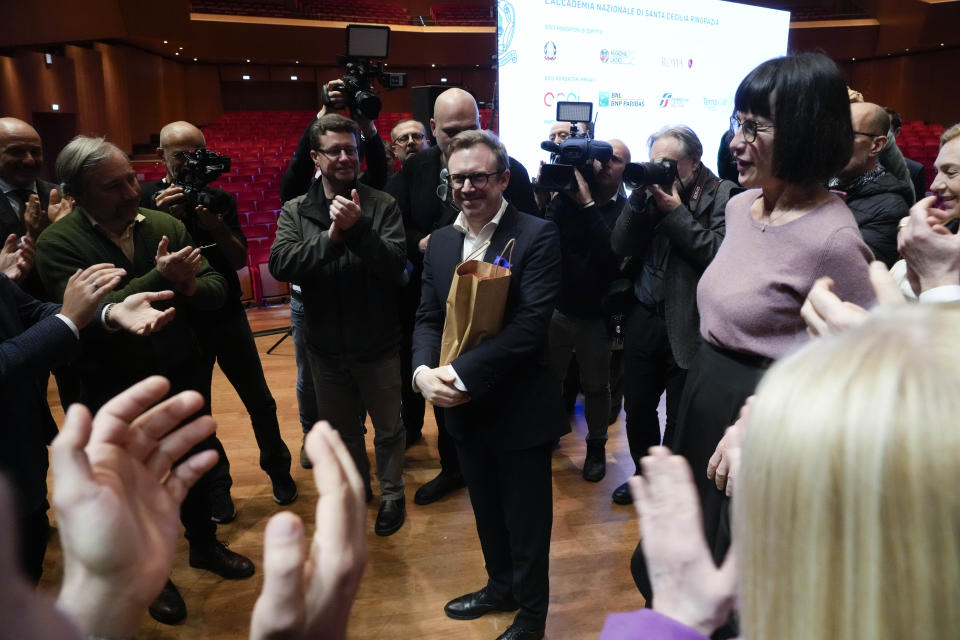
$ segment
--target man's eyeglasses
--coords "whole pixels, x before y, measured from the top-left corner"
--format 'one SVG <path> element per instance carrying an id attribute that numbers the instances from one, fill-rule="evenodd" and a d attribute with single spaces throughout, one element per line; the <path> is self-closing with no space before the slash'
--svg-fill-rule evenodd
<path id="1" fill-rule="evenodd" d="M 319 149 L 319 152 L 323 154 L 331 160 L 335 160 L 339 158 L 341 154 L 345 154 L 349 157 L 355 157 L 358 153 L 358 148 L 355 146 L 348 146 L 344 147 L 340 147 L 324 149 Z"/>
<path id="2" fill-rule="evenodd" d="M 857 131 L 853 131 L 854 136 L 855 135 L 860 135 L 871 138 L 872 139 L 878 137 L 880 137 L 887 134 L 874 134 L 863 132 Z"/>
<path id="3" fill-rule="evenodd" d="M 736 116 L 732 116 L 730 120 L 730 127 L 735 136 L 742 129 L 743 138 L 746 143 L 754 143 L 759 132 L 771 131 L 775 129 L 774 125 L 761 125 L 758 121 L 750 119 L 740 121 Z"/>
<path id="4" fill-rule="evenodd" d="M 479 189 L 483 188 L 487 183 L 490 177 L 500 175 L 503 171 L 494 171 L 496 172 L 484 173 L 456 174 L 451 174 L 449 178 L 452 185 L 455 189 L 462 189 L 468 179 L 474 188 Z"/>
<path id="5" fill-rule="evenodd" d="M 411 140 L 418 143 L 424 141 L 425 135 L 421 133 L 409 133 L 397 137 L 394 141 L 395 144 L 405 144 Z"/>

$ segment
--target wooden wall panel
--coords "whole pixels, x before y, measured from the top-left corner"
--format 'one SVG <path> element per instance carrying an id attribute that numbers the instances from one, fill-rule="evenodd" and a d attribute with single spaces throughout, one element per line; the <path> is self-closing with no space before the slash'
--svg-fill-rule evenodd
<path id="1" fill-rule="evenodd" d="M 202 126 L 212 122 L 223 113 L 223 105 L 218 68 L 213 65 L 186 65 L 184 69 L 184 82 L 186 118 L 189 122 Z"/>
<path id="2" fill-rule="evenodd" d="M 111 141 L 122 149 L 128 152 L 132 151 L 133 141 L 131 130 L 130 118 L 131 104 L 129 88 L 126 84 L 128 75 L 127 68 L 127 60 L 122 49 L 118 47 L 101 43 L 96 43 L 95 48 L 101 55 L 104 83 L 104 100 L 106 119 L 108 126 L 107 134 Z M 134 104 L 139 105 L 139 98 Z"/>
<path id="3" fill-rule="evenodd" d="M 7 56 L 0 56 L 0 114 L 29 121 L 31 116 L 31 100 L 28 92 L 24 90 L 24 84 L 15 59 Z"/>
<path id="4" fill-rule="evenodd" d="M 72 60 L 74 65 L 77 109 L 77 133 L 93 135 L 104 135 L 108 133 L 108 125 L 105 94 L 103 65 L 101 53 L 95 50 L 74 46 L 67 46 L 65 52 L 67 57 Z"/>

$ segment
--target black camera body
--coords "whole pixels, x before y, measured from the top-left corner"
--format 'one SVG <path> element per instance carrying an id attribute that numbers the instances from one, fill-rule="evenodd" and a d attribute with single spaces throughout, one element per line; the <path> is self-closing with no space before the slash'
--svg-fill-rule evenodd
<path id="1" fill-rule="evenodd" d="M 577 190 L 577 182 L 574 171 L 578 169 L 587 182 L 591 182 L 593 175 L 593 161 L 597 160 L 602 164 L 608 162 L 613 154 L 612 146 L 606 142 L 592 139 L 587 132 L 580 132 L 577 122 L 590 122 L 593 103 L 557 102 L 557 121 L 571 123 L 571 135 L 560 143 L 548 141 L 541 142 L 541 148 L 552 153 L 550 163 L 544 164 L 541 168 L 538 186 L 549 191 Z"/>
<path id="2" fill-rule="evenodd" d="M 389 73 L 384 70 L 384 65 L 366 58 L 354 58 L 339 56 L 338 61 L 346 68 L 342 79 L 343 85 L 338 89 L 343 95 L 347 105 L 352 112 L 359 114 L 370 120 L 378 119 L 383 103 L 374 91 L 372 82 L 375 78 L 387 89 L 406 87 L 406 73 Z M 322 90 L 322 100 L 327 107 L 333 107 L 326 84 Z"/>
<path id="3" fill-rule="evenodd" d="M 658 185 L 669 191 L 678 177 L 676 161 L 666 158 L 660 158 L 651 162 L 637 163 L 628 163 L 624 169 L 623 178 L 625 185 L 633 190 L 653 185 Z"/>
<path id="4" fill-rule="evenodd" d="M 182 187 L 186 207 L 193 211 L 199 205 L 211 211 L 222 213 L 229 208 L 229 194 L 221 191 L 216 191 L 206 186 L 230 170 L 231 163 L 230 158 L 207 149 L 201 147 L 191 152 L 181 152 L 184 163 L 175 176 L 173 185 Z"/>

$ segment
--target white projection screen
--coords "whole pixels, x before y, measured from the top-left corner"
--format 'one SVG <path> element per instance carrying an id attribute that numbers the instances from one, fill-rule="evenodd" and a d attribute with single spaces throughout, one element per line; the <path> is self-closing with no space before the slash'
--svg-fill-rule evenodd
<path id="1" fill-rule="evenodd" d="M 539 148 L 555 118 L 557 100 L 593 102 L 597 139 L 621 138 L 628 144 L 634 161 L 647 161 L 647 136 L 666 124 L 687 124 L 699 135 L 704 148 L 703 163 L 715 171 L 719 139 L 728 127 L 736 88 L 745 75 L 760 62 L 786 53 L 790 13 L 717 0 L 620 0 L 613 2 L 582 0 L 498 0 L 498 53 L 499 133 L 510 154 L 522 162 L 533 177 L 550 155 Z"/>

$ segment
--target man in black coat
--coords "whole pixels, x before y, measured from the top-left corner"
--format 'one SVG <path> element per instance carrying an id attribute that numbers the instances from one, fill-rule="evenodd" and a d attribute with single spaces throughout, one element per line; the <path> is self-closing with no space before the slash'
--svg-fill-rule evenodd
<path id="1" fill-rule="evenodd" d="M 420 439 L 423 422 L 424 404 L 420 396 L 412 392 L 410 383 L 412 371 L 410 357 L 414 318 L 419 301 L 423 258 L 433 231 L 454 222 L 459 212 L 445 181 L 441 177 L 441 171 L 447 167 L 444 158 L 452 138 L 463 131 L 480 129 L 479 113 L 475 99 L 463 89 L 452 88 L 437 96 L 430 125 L 437 144 L 408 158 L 399 172 L 390 179 L 385 190 L 396 199 L 402 213 L 407 244 L 407 256 L 412 268 L 410 284 L 401 292 L 401 323 L 402 327 L 401 364 L 403 387 L 402 413 L 409 445 Z M 443 414 L 435 411 L 438 428 L 438 446 L 441 470 L 437 476 L 417 490 L 414 501 L 422 506 L 431 503 L 464 485 L 452 443 L 443 424 Z M 538 212 L 537 206 L 529 176 L 523 166 L 513 158 L 509 158 L 509 179 L 503 196 L 520 211 Z"/>
<path id="2" fill-rule="evenodd" d="M 878 159 L 888 141 L 887 134 L 891 119 L 882 107 L 869 103 L 851 103 L 851 115 L 854 132 L 854 143 L 851 158 L 831 185 L 846 194 L 846 204 L 853 213 L 864 240 L 877 258 L 890 267 L 899 259 L 897 248 L 898 222 L 908 214 L 913 198 L 911 187 L 886 170 Z"/>
<path id="3" fill-rule="evenodd" d="M 552 517 L 551 451 L 556 440 L 569 430 L 559 400 L 559 383 L 550 366 L 547 331 L 560 288 L 560 242 L 554 224 L 520 212 L 502 197 L 510 180 L 508 157 L 502 144 L 489 132 L 467 131 L 454 138 L 449 148 L 450 185 L 461 212 L 452 225 L 434 230 L 424 256 L 421 300 L 414 334 L 413 361 L 415 366 L 413 384 L 444 416 L 471 498 L 489 582 L 480 590 L 452 600 L 444 607 L 448 617 L 471 620 L 493 611 L 519 611 L 513 623 L 497 640 L 535 640 L 543 637 L 549 597 L 548 562 Z M 456 266 L 478 247 L 489 241 L 484 260 L 492 263 L 510 240 L 516 241 L 510 256 L 511 274 L 501 331 L 456 357 L 449 365 L 439 366 L 441 338 L 446 317 L 445 303 Z"/>
<path id="4" fill-rule="evenodd" d="M 172 184 L 185 163 L 184 154 L 206 146 L 203 133 L 191 123 L 177 120 L 162 127 L 157 154 L 167 169 L 167 177 L 141 186 L 141 207 L 162 210 L 180 219 L 213 268 L 223 276 L 228 287 L 226 304 L 216 311 L 192 311 L 193 324 L 201 345 L 204 387 L 198 390 L 210 403 L 213 368 L 216 361 L 238 394 L 249 415 L 260 453 L 260 466 L 270 477 L 275 502 L 282 505 L 291 503 L 297 496 L 297 488 L 290 474 L 291 456 L 280 434 L 276 403 L 267 385 L 254 338 L 240 300 L 241 289 L 237 271 L 246 264 L 247 244 L 240 225 L 235 198 L 227 192 L 210 188 L 206 194 L 212 197 L 211 210 L 201 206 L 194 207 L 185 197 L 183 187 Z M 212 473 L 219 479 L 213 484 L 218 488 L 214 500 L 214 520 L 220 523 L 231 522 L 237 514 L 229 496 L 230 480 L 227 461 L 220 460 Z"/>

